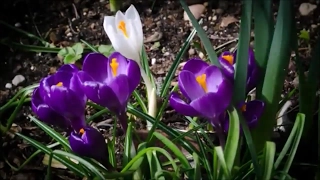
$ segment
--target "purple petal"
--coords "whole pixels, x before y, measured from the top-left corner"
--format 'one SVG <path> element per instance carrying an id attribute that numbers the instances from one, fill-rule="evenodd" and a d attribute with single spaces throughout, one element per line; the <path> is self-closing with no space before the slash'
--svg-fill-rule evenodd
<path id="1" fill-rule="evenodd" d="M 75 74 L 63 71 L 58 71 L 58 72 L 43 79 L 40 83 L 40 88 L 44 88 L 42 89 L 46 92 L 43 92 L 41 89 L 40 93 L 46 93 L 40 95 L 46 96 L 50 91 L 51 86 L 55 86 L 59 84 L 60 84 L 65 87 L 70 87 L 70 80 L 74 75 Z"/>
<path id="2" fill-rule="evenodd" d="M 181 99 L 177 93 L 172 93 L 169 100 L 170 106 L 177 111 L 177 112 L 186 116 L 198 116 L 200 115 L 193 107 L 186 103 Z"/>
<path id="3" fill-rule="evenodd" d="M 83 64 L 83 71 L 85 72 L 95 80 L 101 83 L 105 81 L 108 77 L 108 58 L 103 55 L 104 54 L 96 53 L 89 53 L 85 58 Z"/>
<path id="4" fill-rule="evenodd" d="M 193 76 L 198 76 L 204 73 L 205 69 L 210 65 L 206 63 L 206 62 L 199 58 L 193 58 L 195 59 L 191 59 L 187 61 L 185 65 L 184 65 L 182 70 L 184 70 L 192 72 L 195 75 Z"/>
<path id="5" fill-rule="evenodd" d="M 141 78 L 141 74 L 139 65 L 137 64 L 138 63 L 132 60 L 129 60 L 127 70 L 127 75 L 129 79 L 129 92 L 130 94 L 136 89 L 140 82 Z"/>
<path id="6" fill-rule="evenodd" d="M 227 111 L 226 110 L 230 103 L 230 97 L 225 97 L 222 95 L 218 93 L 207 93 L 207 94 L 191 102 L 190 105 L 204 117 L 208 118 L 209 119 L 217 119 L 219 115 L 225 111 Z"/>
<path id="7" fill-rule="evenodd" d="M 79 71 L 79 70 L 76 65 L 72 64 L 64 64 L 66 65 L 62 65 L 58 70 L 59 71 L 64 71 L 72 73 L 75 73 Z"/>
<path id="8" fill-rule="evenodd" d="M 100 162 L 101 162 L 101 160 L 105 159 L 107 155 L 107 149 L 104 137 L 102 135 L 99 131 L 91 127 L 87 127 L 79 132 L 72 132 L 68 139 L 72 150 L 77 154 L 81 156 L 83 156 L 93 158 Z"/>
<path id="9" fill-rule="evenodd" d="M 51 89 L 49 97 L 47 100 L 48 105 L 58 113 L 68 119 L 72 119 L 84 116 L 85 107 L 86 103 L 87 102 L 83 101 L 82 96 L 80 96 L 75 92 L 63 86 L 61 87 L 56 86 L 52 86 Z"/>
<path id="10" fill-rule="evenodd" d="M 205 93 L 204 89 L 200 86 L 196 80 L 196 78 L 192 72 L 188 71 L 183 71 L 179 74 L 178 79 L 178 85 L 182 94 L 190 100 L 192 100 L 191 101 L 200 97 L 204 95 Z"/>
<path id="11" fill-rule="evenodd" d="M 228 104 L 224 106 L 228 106 L 231 100 L 232 96 L 233 87 L 229 80 L 225 78 L 223 74 L 219 68 L 215 66 L 211 66 L 207 68 L 205 72 L 206 74 L 206 81 L 208 92 L 211 92 L 216 93 L 220 96 L 224 97 L 225 101 L 224 102 Z"/>
<path id="12" fill-rule="evenodd" d="M 223 57 L 223 56 L 228 55 L 233 55 L 229 52 L 223 52 L 219 58 L 218 59 L 220 64 L 222 68 L 222 70 L 225 75 L 228 79 L 233 81 L 234 79 L 234 70 L 235 72 L 233 64 L 230 64 L 229 61 L 225 60 Z"/>
<path id="13" fill-rule="evenodd" d="M 119 76 L 114 79 L 114 80 L 109 86 L 117 97 L 120 104 L 126 106 L 126 104 L 131 94 L 129 94 L 129 80 L 127 76 L 123 75 L 119 75 Z"/>
<path id="14" fill-rule="evenodd" d="M 261 116 L 264 110 L 264 102 L 263 102 L 259 100 L 254 100 L 246 103 L 246 106 L 245 111 L 242 111 L 243 115 L 247 122 L 249 127 L 251 128 L 255 126 L 256 125 L 258 120 Z"/>
<path id="15" fill-rule="evenodd" d="M 36 88 L 33 93 L 31 102 L 31 106 L 34 113 L 38 116 L 40 120 L 48 124 L 58 126 L 65 129 L 69 127 L 69 123 L 67 120 L 52 109 L 46 104 L 44 102 L 39 92 L 39 88 Z"/>
<path id="16" fill-rule="evenodd" d="M 108 77 L 115 77 L 121 74 L 128 75 L 127 72 L 128 66 L 128 62 L 126 58 L 118 52 L 113 52 L 109 57 L 107 66 L 108 68 Z M 114 67 L 114 68 L 111 67 L 115 66 Z"/>
<path id="17" fill-rule="evenodd" d="M 246 89 L 247 93 L 248 93 L 257 86 L 257 85 L 259 78 L 259 72 L 258 67 L 252 71 L 251 74 L 248 74 L 247 81 Z"/>
<path id="18" fill-rule="evenodd" d="M 82 85 L 82 89 L 84 93 L 88 98 L 89 99 L 94 102 L 98 104 L 100 104 L 97 102 L 101 101 L 99 99 L 99 93 L 98 95 L 100 85 L 98 85 L 102 83 L 99 83 L 93 80 L 93 78 L 89 76 L 86 72 L 82 71 L 79 71 L 77 74 L 78 78 Z"/>

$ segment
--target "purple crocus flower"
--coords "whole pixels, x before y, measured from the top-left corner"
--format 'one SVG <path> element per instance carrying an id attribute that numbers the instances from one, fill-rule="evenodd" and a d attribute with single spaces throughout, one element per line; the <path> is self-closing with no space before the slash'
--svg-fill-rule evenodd
<path id="1" fill-rule="evenodd" d="M 35 89 L 33 93 L 31 102 L 33 111 L 39 116 L 39 119 L 48 124 L 55 125 L 67 130 L 72 129 L 69 139 L 70 146 L 73 152 L 82 156 L 92 157 L 99 161 L 103 159 L 103 157 L 107 158 L 107 150 L 103 136 L 95 129 L 88 126 L 85 122 L 85 107 L 87 99 L 82 90 L 80 82 L 77 75 L 78 70 L 76 66 L 72 65 L 63 65 L 56 73 L 42 79 L 38 88 Z"/>
<path id="2" fill-rule="evenodd" d="M 219 61 L 222 67 L 222 69 L 225 75 L 232 81 L 234 81 L 235 66 L 236 60 L 236 56 L 237 52 L 232 53 L 227 51 L 221 54 L 219 58 Z M 254 87 L 255 88 L 257 83 L 259 74 L 258 73 L 258 67 L 255 61 L 254 53 L 253 49 L 249 47 L 248 67 L 247 70 L 248 74 L 247 75 L 247 92 L 251 91 Z"/>
<path id="3" fill-rule="evenodd" d="M 182 94 L 187 100 L 186 102 L 180 98 L 177 93 L 172 93 L 170 97 L 170 105 L 179 113 L 188 116 L 192 116 L 205 117 L 210 121 L 212 125 L 216 126 L 220 126 L 219 117 L 221 113 L 225 112 L 231 101 L 232 95 L 232 85 L 227 78 L 223 74 L 219 67 L 213 65 L 209 65 L 205 62 L 200 59 L 190 59 L 184 66 L 178 77 L 178 85 Z"/>
<path id="4" fill-rule="evenodd" d="M 251 129 L 257 126 L 258 120 L 261 116 L 263 112 L 265 105 L 266 104 L 262 101 L 258 100 L 254 100 L 245 103 L 241 103 L 239 107 L 240 111 L 241 111 L 243 116 L 246 121 L 249 128 Z M 229 128 L 229 117 L 227 112 L 225 115 L 224 127 L 224 131 L 227 132 Z"/>
<path id="5" fill-rule="evenodd" d="M 83 66 L 83 70 L 78 73 L 79 79 L 81 80 L 83 89 L 87 97 L 92 101 L 98 104 L 107 108 L 115 113 L 119 117 L 124 116 L 129 98 L 132 93 L 140 82 L 140 69 L 137 63 L 134 61 L 126 58 L 117 52 L 113 52 L 107 59 L 103 54 L 97 53 L 91 53 L 87 55 L 84 61 Z M 119 120 L 125 130 L 126 128 L 126 123 L 123 118 Z"/>

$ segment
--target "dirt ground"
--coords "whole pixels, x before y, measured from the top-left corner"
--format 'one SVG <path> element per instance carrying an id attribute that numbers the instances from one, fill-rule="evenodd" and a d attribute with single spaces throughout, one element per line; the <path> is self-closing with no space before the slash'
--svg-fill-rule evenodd
<path id="1" fill-rule="evenodd" d="M 106 44 L 110 43 L 102 27 L 102 20 L 105 15 L 111 15 L 107 0 L 76 0 L 72 1 L 64 0 L 4 0 L 0 8 L 0 19 L 13 26 L 18 27 L 30 33 L 40 37 L 46 41 L 60 47 L 68 46 L 83 39 L 93 45 Z M 150 40 L 150 37 L 156 33 L 161 34 L 159 39 L 145 44 L 150 59 L 156 63 L 152 65 L 150 60 L 150 67 L 158 81 L 162 81 L 176 56 L 192 29 L 189 24 L 183 20 L 183 10 L 178 1 L 172 0 L 157 1 L 152 10 L 152 1 L 131 0 L 140 13 L 143 24 L 145 38 Z M 54 72 L 62 63 L 54 53 L 37 53 L 21 51 L 14 46 L 9 47 L 0 43 L 0 49 L 2 56 L 0 63 L 0 105 L 4 104 L 10 98 L 21 88 L 36 83 L 43 77 Z M 235 47 L 239 35 L 240 1 L 228 1 L 208 5 L 204 14 L 202 26 L 206 31 L 214 47 L 220 50 L 229 50 Z M 23 170 L 16 172 L 12 171 L 1 156 L 0 158 L 0 179 L 43 179 L 47 169 L 42 163 L 42 156 L 31 161 Z M 3 137 L 2 153 L 14 166 L 18 167 L 34 152 L 34 148 L 12 135 Z M 31 114 L 29 104 L 26 104 L 14 123 L 13 131 L 20 132 L 28 136 L 45 143 L 49 143 L 50 139 L 34 124 L 29 122 L 26 116 Z M 310 31 L 310 44 L 312 48 L 319 34 L 320 20 L 320 11 L 316 11 L 311 15 L 304 17 L 299 16 L 298 6 L 303 2 L 297 0 L 295 4 L 296 12 L 296 22 L 299 30 L 305 29 Z M 32 45 L 39 45 L 38 41 L 22 36 L 0 24 L 0 42 L 4 39 L 8 42 L 13 42 Z M 186 122 L 171 110 L 167 109 L 163 120 L 167 125 L 181 128 L 186 127 Z M 296 69 L 294 62 L 290 62 L 288 75 L 283 90 L 285 94 L 295 88 Z M 182 62 L 192 57 L 202 57 L 203 55 L 196 46 L 191 46 L 183 58 Z M 307 70 L 310 58 L 310 48 L 305 44 L 299 49 Z M 78 179 L 66 170 L 54 169 L 56 179 Z M 21 75 L 25 77 L 25 81 L 11 88 L 6 88 L 7 83 L 11 82 L 16 75 Z M 105 116 L 95 122 L 101 125 L 101 130 L 108 134 L 108 128 L 103 127 L 103 123 L 110 123 L 109 117 Z M 234 21 L 224 28 L 220 25 L 229 17 L 235 17 Z M 123 11 L 129 6 L 131 2 L 126 2 Z M 199 37 L 194 39 L 195 44 L 199 43 Z M 273 8 L 277 11 L 277 3 Z M 171 84 L 177 83 L 175 78 Z M 252 34 L 252 44 L 254 39 L 254 34 Z M 319 7 L 319 0 L 315 2 Z M 295 96 L 295 103 L 297 104 L 297 97 Z"/>

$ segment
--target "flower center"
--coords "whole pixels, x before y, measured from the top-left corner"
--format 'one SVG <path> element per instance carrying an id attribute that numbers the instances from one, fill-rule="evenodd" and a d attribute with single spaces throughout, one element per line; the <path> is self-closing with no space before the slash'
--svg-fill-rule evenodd
<path id="1" fill-rule="evenodd" d="M 83 135 L 85 132 L 85 131 L 82 127 L 79 131 L 79 134 Z"/>
<path id="2" fill-rule="evenodd" d="M 234 63 L 234 57 L 231 55 L 225 55 L 221 57 L 223 58 L 223 59 L 227 61 L 230 65 L 233 65 Z"/>
<path id="3" fill-rule="evenodd" d="M 117 75 L 117 71 L 118 69 L 119 63 L 118 63 L 116 58 L 112 58 L 110 65 L 110 68 L 111 66 L 113 76 L 116 76 Z"/>
<path id="4" fill-rule="evenodd" d="M 207 92 L 206 78 L 206 74 L 203 74 L 198 76 L 197 75 L 196 80 L 201 87 L 202 87 L 205 92 Z"/>
<path id="5" fill-rule="evenodd" d="M 242 112 L 246 112 L 247 108 L 247 105 L 245 103 L 243 106 L 242 104 L 241 110 Z"/>
<path id="6" fill-rule="evenodd" d="M 58 82 L 56 85 L 56 86 L 61 87 L 63 86 L 63 82 Z"/>
<path id="7" fill-rule="evenodd" d="M 118 27 L 122 32 L 125 37 L 128 38 L 128 36 L 126 28 L 126 23 L 124 21 L 120 21 L 118 25 Z"/>

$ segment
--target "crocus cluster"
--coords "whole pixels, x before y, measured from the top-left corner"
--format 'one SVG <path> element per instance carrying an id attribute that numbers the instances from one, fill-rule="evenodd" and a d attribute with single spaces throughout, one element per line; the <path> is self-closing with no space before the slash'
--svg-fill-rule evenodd
<path id="1" fill-rule="evenodd" d="M 140 72 L 139 67 L 135 61 L 129 60 L 116 51 L 108 58 L 101 54 L 97 53 L 92 53 L 86 56 L 83 65 L 83 69 L 79 70 L 75 65 L 64 65 L 54 74 L 44 78 L 40 82 L 39 87 L 34 90 L 32 97 L 32 109 L 38 115 L 39 119 L 48 124 L 55 125 L 65 129 L 71 132 L 68 139 L 72 150 L 79 155 L 90 157 L 100 161 L 105 161 L 107 156 L 107 150 L 104 138 L 100 132 L 86 124 L 85 119 L 85 108 L 88 99 L 98 104 L 107 108 L 119 117 L 123 117 L 120 120 L 123 127 L 126 128 L 127 124 L 125 114 L 127 103 L 131 94 L 140 82 Z"/>
<path id="2" fill-rule="evenodd" d="M 229 117 L 226 111 L 231 102 L 233 91 L 234 73 L 235 55 L 228 52 L 223 52 L 219 59 L 222 66 L 221 68 L 214 65 L 210 65 L 200 59 L 191 59 L 187 61 L 182 70 L 178 76 L 178 85 L 182 95 L 184 96 L 185 101 L 176 93 L 172 93 L 170 97 L 170 105 L 179 113 L 188 116 L 202 117 L 207 119 L 216 129 L 216 131 L 227 132 L 229 127 Z M 249 128 L 253 128 L 256 124 L 262 113 L 264 108 L 264 102 L 257 100 L 246 102 L 239 102 L 238 108 L 242 113 L 248 124 Z M 253 51 L 251 48 L 249 51 L 248 68 L 247 91 L 249 91 L 255 87 L 258 79 L 258 69 L 254 57 Z"/>

